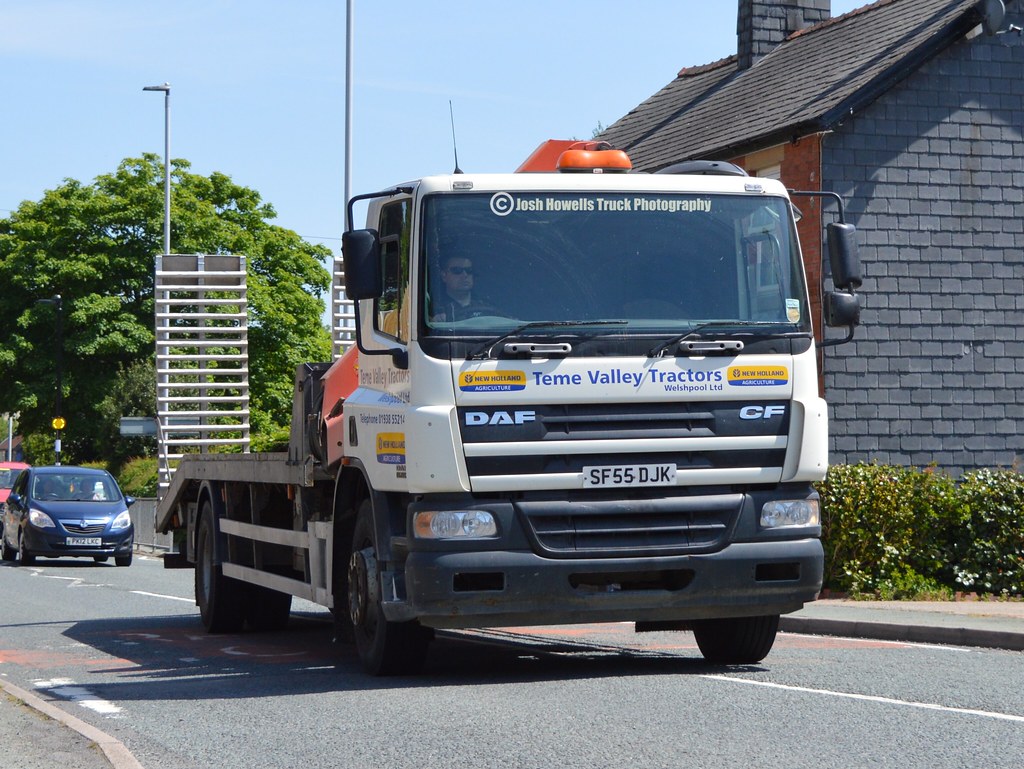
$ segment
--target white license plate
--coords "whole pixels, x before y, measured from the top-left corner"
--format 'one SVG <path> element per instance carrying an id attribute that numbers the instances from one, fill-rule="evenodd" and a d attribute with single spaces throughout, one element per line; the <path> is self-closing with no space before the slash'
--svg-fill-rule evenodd
<path id="1" fill-rule="evenodd" d="M 652 464 L 650 465 L 591 466 L 583 467 L 583 486 L 588 487 L 658 486 L 675 485 L 677 467 L 673 464 Z"/>
<path id="2" fill-rule="evenodd" d="M 66 540 L 66 546 L 102 546 L 102 539 L 98 537 L 68 537 Z"/>

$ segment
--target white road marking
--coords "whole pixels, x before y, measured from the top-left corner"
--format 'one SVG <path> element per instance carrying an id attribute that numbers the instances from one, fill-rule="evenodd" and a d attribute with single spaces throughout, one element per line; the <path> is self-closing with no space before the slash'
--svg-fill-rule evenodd
<path id="1" fill-rule="evenodd" d="M 67 700 L 106 716 L 112 716 L 121 712 L 121 708 L 110 702 L 97 697 L 84 687 L 78 686 L 71 679 L 54 679 L 33 682 L 36 688 L 45 690 L 62 699 Z"/>
<path id="2" fill-rule="evenodd" d="M 186 598 L 175 596 L 154 593 L 143 591 L 130 591 L 133 593 L 139 595 L 150 597 L 154 597 L 190 603 L 194 604 L 195 600 L 194 598 Z"/>
<path id="3" fill-rule="evenodd" d="M 902 700 L 878 696 L 860 694 L 823 689 L 818 689 L 719 675 L 707 674 L 701 676 L 710 679 L 803 693 L 814 694 L 914 708 L 990 718 L 1024 723 L 1024 716 L 989 711 L 952 707 L 936 704 Z"/>

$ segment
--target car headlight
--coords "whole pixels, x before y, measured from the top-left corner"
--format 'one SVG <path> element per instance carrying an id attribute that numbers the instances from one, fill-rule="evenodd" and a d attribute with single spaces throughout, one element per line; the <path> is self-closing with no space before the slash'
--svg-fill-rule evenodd
<path id="1" fill-rule="evenodd" d="M 415 537 L 423 539 L 478 538 L 488 538 L 497 536 L 497 524 L 493 515 L 485 511 L 423 511 L 415 514 L 414 519 Z"/>
<path id="2" fill-rule="evenodd" d="M 55 528 L 55 525 L 52 519 L 45 513 L 37 509 L 30 508 L 28 517 L 30 524 L 38 528 Z"/>
<path id="3" fill-rule="evenodd" d="M 798 526 L 814 526 L 820 523 L 819 501 L 815 499 L 809 500 L 777 500 L 766 503 L 762 508 L 760 520 L 761 526 L 765 528 L 774 528 Z"/>
<path id="4" fill-rule="evenodd" d="M 131 519 L 130 514 L 127 510 L 120 513 L 116 516 L 111 524 L 111 530 L 114 531 L 126 529 L 131 525 Z"/>

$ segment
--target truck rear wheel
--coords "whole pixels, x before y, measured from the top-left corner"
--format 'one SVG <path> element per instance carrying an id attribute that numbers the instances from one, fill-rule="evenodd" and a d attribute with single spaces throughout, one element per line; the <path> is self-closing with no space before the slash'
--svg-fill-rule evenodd
<path id="1" fill-rule="evenodd" d="M 431 636 L 429 631 L 416 622 L 392 622 L 385 619 L 381 603 L 382 594 L 372 507 L 370 500 L 364 500 L 360 505 L 354 530 L 351 553 L 348 568 L 348 605 L 353 627 L 354 642 L 364 668 L 369 674 L 382 676 L 415 673 L 421 668 L 425 660 Z"/>
<path id="2" fill-rule="evenodd" d="M 702 620 L 693 623 L 693 631 L 698 646 L 705 659 L 714 664 L 732 665 L 757 663 L 764 659 L 770 651 L 774 643 L 779 623 L 779 615 Z"/>
<path id="3" fill-rule="evenodd" d="M 251 629 L 257 631 L 272 631 L 283 630 L 287 626 L 290 616 L 292 595 L 257 585 L 246 585 L 246 590 L 244 614 L 246 622 Z"/>
<path id="4" fill-rule="evenodd" d="M 202 506 L 196 544 L 195 593 L 203 624 L 209 633 L 239 632 L 243 626 L 246 595 L 244 584 L 223 575 L 221 566 L 215 562 L 216 542 L 215 523 L 212 507 L 207 500 Z"/>

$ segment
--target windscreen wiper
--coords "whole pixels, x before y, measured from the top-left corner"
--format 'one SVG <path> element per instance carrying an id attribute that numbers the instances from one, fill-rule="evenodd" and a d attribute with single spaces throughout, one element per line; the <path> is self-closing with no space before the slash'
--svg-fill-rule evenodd
<path id="1" fill-rule="evenodd" d="M 705 333 L 711 329 L 729 330 L 733 328 L 742 327 L 774 325 L 790 325 L 774 323 L 766 321 L 734 320 L 717 320 L 703 323 L 687 331 L 669 338 L 648 351 L 647 358 L 663 357 L 668 349 L 677 345 L 681 347 L 685 341 L 690 343 L 686 345 L 686 351 L 700 355 L 704 355 L 712 353 L 738 353 L 744 348 L 744 342 L 737 340 L 708 340 Z"/>
<path id="2" fill-rule="evenodd" d="M 588 321 L 566 320 L 564 321 L 534 321 L 523 324 L 500 336 L 493 341 L 489 341 L 466 357 L 471 360 L 492 358 L 493 349 L 502 343 L 521 334 L 525 331 L 535 328 L 551 328 L 582 327 L 604 325 L 627 325 L 627 320 L 594 320 Z M 561 343 L 549 345 L 531 344 L 523 344 L 522 350 L 518 348 L 507 350 L 514 353 L 527 352 L 539 354 L 568 354 L 572 348 L 568 343 Z M 516 347 L 507 344 L 506 348 Z"/>

